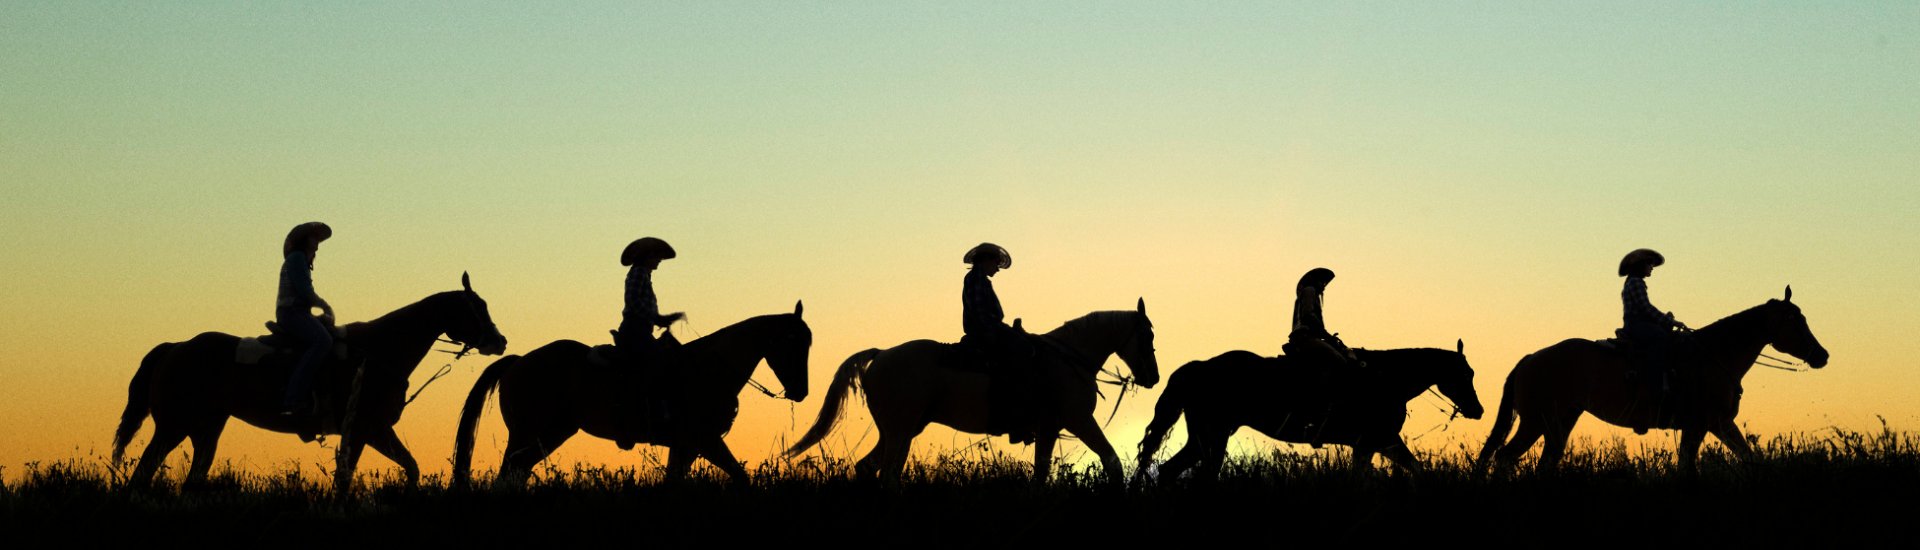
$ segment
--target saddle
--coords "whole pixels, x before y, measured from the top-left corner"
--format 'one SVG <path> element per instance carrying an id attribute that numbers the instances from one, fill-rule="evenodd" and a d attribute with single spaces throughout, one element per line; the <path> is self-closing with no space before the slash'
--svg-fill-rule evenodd
<path id="1" fill-rule="evenodd" d="M 291 337 L 282 333 L 278 324 L 273 321 L 267 321 L 265 325 L 269 333 L 258 336 L 241 338 L 236 346 L 234 359 L 237 364 L 256 365 L 264 363 L 271 356 L 293 356 L 296 343 Z M 344 360 L 353 356 L 353 349 L 346 340 L 344 330 L 336 325 L 328 327 L 335 343 L 331 355 L 334 360 Z"/>
<path id="2" fill-rule="evenodd" d="M 675 412 L 669 389 L 675 387 L 670 381 L 673 374 L 667 370 L 671 364 L 679 359 L 681 343 L 668 332 L 655 342 L 643 357 L 635 357 L 635 352 L 613 344 L 591 346 L 586 360 L 593 369 L 611 373 L 618 385 L 635 391 L 615 392 L 614 408 L 623 416 L 637 415 L 642 427 L 637 437 L 630 439 L 618 439 L 614 442 L 622 450 L 630 450 L 638 443 L 667 444 L 668 432 L 663 428 L 675 419 Z M 619 342 L 618 331 L 610 331 Z"/>
<path id="3" fill-rule="evenodd" d="M 1603 348 L 1613 352 L 1629 365 L 1628 380 L 1634 383 L 1656 410 L 1656 419 L 1651 423 L 1643 423 L 1630 426 L 1636 434 L 1645 435 L 1651 428 L 1674 425 L 1680 404 L 1673 388 L 1682 378 L 1679 367 L 1683 356 L 1681 348 L 1686 343 L 1680 334 L 1672 335 L 1661 360 L 1665 364 L 1657 375 L 1641 376 L 1641 373 L 1652 370 L 1657 366 L 1651 356 L 1659 348 L 1636 342 L 1625 329 L 1616 329 L 1614 338 L 1595 341 Z"/>
<path id="4" fill-rule="evenodd" d="M 1037 396 L 1043 393 L 1039 364 L 1064 355 L 1054 342 L 1017 330 L 1012 337 L 1016 341 L 985 345 L 960 343 L 949 345 L 943 363 L 954 370 L 983 375 L 989 379 L 989 394 L 987 432 L 993 434 L 1006 434 L 1016 445 L 1035 441 L 1039 428 L 1034 424 L 1042 411 Z"/>

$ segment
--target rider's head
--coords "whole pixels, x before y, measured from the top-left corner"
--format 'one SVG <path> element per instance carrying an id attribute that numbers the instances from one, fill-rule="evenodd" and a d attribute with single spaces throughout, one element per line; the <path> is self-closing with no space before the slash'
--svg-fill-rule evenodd
<path id="1" fill-rule="evenodd" d="M 663 240 L 653 237 L 644 237 L 631 242 L 624 250 L 621 255 L 621 265 L 626 266 L 637 266 L 649 269 L 657 268 L 661 260 L 676 258 L 676 254 L 672 247 Z"/>
<path id="2" fill-rule="evenodd" d="M 298 251 L 306 253 L 310 257 L 316 253 L 320 242 L 330 238 L 331 230 L 329 226 L 321 222 L 314 221 L 297 225 L 289 233 L 283 243 L 283 256 Z"/>
<path id="3" fill-rule="evenodd" d="M 1625 277 L 1629 276 L 1645 278 L 1650 276 L 1653 269 L 1664 263 L 1664 257 L 1659 253 L 1650 249 L 1635 249 L 1626 255 L 1621 261 L 1618 272 L 1619 276 Z"/>
<path id="4" fill-rule="evenodd" d="M 982 243 L 968 251 L 964 257 L 963 262 L 972 265 L 972 269 L 984 271 L 989 276 L 1000 270 L 1010 268 L 1011 264 L 1011 256 L 1004 248 L 992 243 Z"/>
<path id="5" fill-rule="evenodd" d="M 1310 287 L 1322 292 L 1335 276 L 1334 272 L 1328 268 L 1320 267 L 1311 270 L 1302 276 L 1298 284 L 1299 286 Z"/>

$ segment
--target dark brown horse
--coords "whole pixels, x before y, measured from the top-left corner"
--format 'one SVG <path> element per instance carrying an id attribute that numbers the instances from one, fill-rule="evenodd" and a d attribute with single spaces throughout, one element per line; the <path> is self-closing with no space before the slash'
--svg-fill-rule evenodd
<path id="1" fill-rule="evenodd" d="M 823 440 L 837 421 L 852 387 L 861 386 L 880 436 L 877 446 L 855 466 L 862 478 L 878 472 L 888 486 L 897 486 L 913 438 L 934 422 L 968 433 L 991 433 L 990 376 L 980 372 L 954 368 L 949 344 L 917 339 L 886 350 L 870 349 L 851 355 L 838 369 L 815 424 L 785 454 L 794 457 Z M 1119 354 L 1142 386 L 1151 387 L 1160 379 L 1153 347 L 1154 334 L 1141 299 L 1137 311 L 1094 312 L 1040 336 L 1064 351 L 1060 360 L 1039 361 L 1042 410 L 1038 411 L 1040 429 L 1035 444 L 1034 480 L 1043 482 L 1049 479 L 1053 447 L 1062 429 L 1072 433 L 1099 456 L 1110 482 L 1124 484 L 1123 468 L 1093 414 L 1098 396 L 1095 376 L 1109 356 Z"/>
<path id="2" fill-rule="evenodd" d="M 1402 469 L 1418 471 L 1422 468 L 1399 434 L 1407 416 L 1406 403 L 1436 385 L 1466 418 L 1478 419 L 1484 411 L 1473 385 L 1473 371 L 1463 353 L 1463 344 L 1457 349 L 1354 350 L 1366 367 L 1332 372 L 1297 365 L 1286 357 L 1263 357 L 1247 351 L 1232 351 L 1208 360 L 1191 362 L 1173 373 L 1157 404 L 1141 445 L 1135 479 L 1143 479 L 1172 427 L 1184 412 L 1187 422 L 1188 443 L 1159 469 L 1160 476 L 1171 480 L 1197 464 L 1196 479 L 1211 480 L 1218 476 L 1231 435 L 1245 425 L 1281 441 L 1352 446 L 1355 469 L 1369 468 L 1376 453 L 1385 456 Z"/>
<path id="3" fill-rule="evenodd" d="M 1538 466 L 1545 471 L 1557 466 L 1574 425 L 1585 412 L 1611 424 L 1628 427 L 1682 430 L 1678 458 L 1682 471 L 1693 471 L 1703 437 L 1710 432 L 1742 459 L 1752 456 L 1751 447 L 1735 423 L 1742 391 L 1740 382 L 1768 345 L 1802 360 L 1817 369 L 1826 366 L 1830 355 L 1812 334 L 1788 287 L 1784 300 L 1772 300 L 1694 331 L 1687 353 L 1674 360 L 1670 407 L 1663 407 L 1649 383 L 1628 380 L 1630 365 L 1625 354 L 1616 348 L 1585 339 L 1568 339 L 1522 358 L 1506 380 L 1494 427 L 1476 463 L 1476 471 L 1484 472 L 1491 461 L 1505 469 L 1544 435 L 1545 443 Z M 1517 415 L 1521 424 L 1511 440 L 1506 438 Z"/>
<path id="4" fill-rule="evenodd" d="M 468 395 L 457 429 L 453 476 L 456 488 L 468 485 L 478 420 L 488 395 L 498 387 L 501 413 L 510 435 L 495 484 L 501 486 L 519 486 L 535 466 L 579 431 L 623 443 L 648 443 L 669 447 L 667 475 L 670 480 L 684 477 L 697 457 L 704 457 L 736 481 L 745 481 L 748 475 L 723 440 L 738 413 L 738 396 L 763 358 L 782 385 L 785 398 L 801 402 L 808 394 L 807 364 L 812 335 L 798 302 L 793 313 L 755 317 L 718 330 L 666 354 L 657 367 L 670 369 L 662 380 L 671 386 L 664 394 L 670 402 L 671 419 L 656 426 L 645 421 L 650 408 L 642 401 L 643 382 L 636 369 L 623 363 L 592 361 L 592 348 L 573 340 L 558 340 L 524 355 L 504 357 L 485 369 Z"/>
<path id="5" fill-rule="evenodd" d="M 291 354 L 271 354 L 257 364 L 243 364 L 235 360 L 240 337 L 216 332 L 202 333 L 187 341 L 159 344 L 144 357 L 129 387 L 128 401 L 114 439 L 113 461 L 119 465 L 126 447 L 148 415 L 154 417 L 154 434 L 127 482 L 134 487 L 147 485 L 168 454 L 184 440 L 191 438 L 194 451 L 186 484 L 203 484 L 228 418 L 233 416 L 262 429 L 311 437 L 328 434 L 343 435 L 336 458 L 336 490 L 349 489 L 354 468 L 364 447 L 370 446 L 402 467 L 410 484 L 418 481 L 418 465 L 393 430 L 405 404 L 410 375 L 441 335 L 488 356 L 503 353 L 507 340 L 497 331 L 484 300 L 473 291 L 466 274 L 462 275 L 463 290 L 438 293 L 369 322 L 344 325 L 345 343 L 357 351 L 352 362 L 336 359 L 321 369 L 316 385 L 322 394 L 317 414 L 296 416 L 279 415 L 291 371 Z M 356 371 L 361 379 L 355 392 Z"/>

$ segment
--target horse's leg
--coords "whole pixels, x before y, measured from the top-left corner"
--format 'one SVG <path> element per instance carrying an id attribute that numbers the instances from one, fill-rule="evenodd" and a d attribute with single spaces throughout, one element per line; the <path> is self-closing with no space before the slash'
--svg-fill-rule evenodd
<path id="1" fill-rule="evenodd" d="M 162 424 L 156 417 L 154 432 L 135 469 L 127 481 L 130 486 L 143 488 L 150 484 L 152 479 L 163 464 L 167 455 L 187 438 L 188 434 L 178 426 L 171 423 Z"/>
<path id="2" fill-rule="evenodd" d="M 1373 461 L 1376 451 L 1371 449 L 1363 449 L 1357 446 L 1351 448 L 1350 463 L 1350 474 L 1357 478 L 1371 472 L 1373 468 Z"/>
<path id="3" fill-rule="evenodd" d="M 510 430 L 507 448 L 503 457 L 501 466 L 495 480 L 495 486 L 522 486 L 531 474 L 533 467 L 545 459 L 562 443 L 572 436 L 573 432 L 550 434 L 543 436 L 531 435 L 527 429 L 516 433 Z"/>
<path id="4" fill-rule="evenodd" d="M 336 496 L 346 496 L 351 490 L 356 468 L 366 445 L 366 438 L 359 434 L 343 435 L 341 439 L 340 446 L 336 451 L 336 463 L 334 485 Z"/>
<path id="5" fill-rule="evenodd" d="M 193 453 L 191 466 L 184 485 L 185 487 L 196 488 L 204 486 L 218 448 L 218 442 L 228 418 L 222 414 L 215 418 L 211 418 L 203 425 L 190 432 L 188 436 L 192 442 Z"/>
<path id="6" fill-rule="evenodd" d="M 419 467 L 410 452 L 399 439 L 393 428 L 390 426 L 369 435 L 366 439 L 366 444 L 374 450 L 400 466 L 406 478 L 407 487 L 417 487 L 420 475 Z"/>
<path id="7" fill-rule="evenodd" d="M 1189 439 L 1189 442 L 1166 461 L 1161 464 L 1158 470 L 1158 478 L 1170 480 L 1176 479 L 1198 462 L 1201 456 L 1200 446 Z"/>
<path id="8" fill-rule="evenodd" d="M 665 468 L 665 482 L 670 483 L 679 483 L 687 477 L 695 461 L 700 455 L 698 450 L 692 443 L 679 443 L 669 447 L 668 458 Z"/>
<path id="9" fill-rule="evenodd" d="M 883 435 L 881 439 L 884 443 L 881 465 L 881 479 L 884 486 L 894 489 L 899 487 L 905 463 L 911 450 L 911 441 L 925 428 L 923 424 L 919 426 L 908 426 L 912 431 L 889 437 L 885 435 L 885 428 L 882 429 Z"/>
<path id="10" fill-rule="evenodd" d="M 868 479 L 877 474 L 884 462 L 884 451 L 888 444 L 888 440 L 883 434 L 878 440 L 874 448 L 855 464 L 855 479 Z"/>
<path id="11" fill-rule="evenodd" d="M 1726 419 L 1711 430 L 1712 434 L 1716 437 L 1737 457 L 1744 463 L 1750 463 L 1755 455 L 1751 445 L 1742 432 L 1732 419 Z"/>
<path id="12" fill-rule="evenodd" d="M 1390 447 L 1378 450 L 1379 454 L 1391 461 L 1392 465 L 1412 475 L 1418 475 L 1424 471 L 1424 467 L 1403 440 L 1396 438 L 1395 444 Z"/>
<path id="13" fill-rule="evenodd" d="M 1690 426 L 1681 428 L 1681 439 L 1676 452 L 1678 456 L 1678 466 L 1682 475 L 1691 475 L 1697 472 L 1697 458 L 1707 430 L 1697 427 Z"/>
<path id="14" fill-rule="evenodd" d="M 1041 435 L 1036 437 L 1033 443 L 1035 453 L 1032 482 L 1037 485 L 1044 485 L 1050 480 L 1054 448 L 1058 438 L 1058 435 Z"/>
<path id="15" fill-rule="evenodd" d="M 1571 432 L 1583 411 L 1574 410 L 1569 412 L 1561 412 L 1550 417 L 1545 429 L 1543 449 L 1540 458 L 1539 468 L 1544 471 L 1555 470 L 1563 457 Z"/>
<path id="16" fill-rule="evenodd" d="M 1115 450 L 1105 436 L 1095 418 L 1091 415 L 1070 420 L 1064 428 L 1076 437 L 1099 457 L 1108 483 L 1114 486 L 1125 487 L 1125 475 L 1124 468 Z"/>
<path id="17" fill-rule="evenodd" d="M 1503 471 L 1512 466 L 1523 455 L 1546 433 L 1545 426 L 1545 420 L 1538 414 L 1521 414 L 1513 437 L 1502 446 L 1495 455 L 1495 471 Z"/>
<path id="18" fill-rule="evenodd" d="M 701 454 L 718 467 L 729 476 L 729 480 L 734 483 L 746 483 L 749 479 L 749 474 L 742 464 L 736 459 L 723 439 L 715 435 L 709 442 L 702 446 Z"/>

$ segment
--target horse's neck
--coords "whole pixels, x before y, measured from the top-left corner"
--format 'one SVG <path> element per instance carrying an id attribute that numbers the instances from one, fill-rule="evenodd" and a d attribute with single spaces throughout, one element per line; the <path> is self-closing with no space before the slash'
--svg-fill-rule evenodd
<path id="1" fill-rule="evenodd" d="M 1767 345 L 1771 343 L 1763 331 L 1764 314 L 1758 307 L 1721 320 L 1695 331 L 1695 340 L 1710 360 L 1709 366 L 1737 380 L 1747 373 Z"/>
<path id="2" fill-rule="evenodd" d="M 1433 368 L 1424 368 L 1427 362 L 1412 360 L 1411 353 L 1418 350 L 1376 350 L 1364 353 L 1375 357 L 1375 361 L 1369 361 L 1369 368 L 1377 368 L 1385 379 L 1386 384 L 1394 393 L 1395 397 L 1410 400 L 1425 392 L 1430 388 L 1442 382 L 1441 369 Z M 1361 360 L 1368 359 L 1362 355 Z"/>
<path id="3" fill-rule="evenodd" d="M 1088 364 L 1077 364 L 1081 368 L 1096 369 L 1105 362 L 1106 358 L 1117 351 L 1118 344 L 1110 336 L 1092 329 L 1091 322 L 1085 323 L 1072 323 L 1043 335 L 1055 343 L 1071 351 L 1076 355 L 1075 359 Z"/>
<path id="4" fill-rule="evenodd" d="M 370 370 L 397 371 L 402 374 L 410 374 L 426 355 L 443 330 L 436 322 L 434 298 L 430 297 L 365 323 L 350 343 L 359 346 L 368 354 Z"/>
<path id="5" fill-rule="evenodd" d="M 737 392 L 739 388 L 744 387 L 765 355 L 757 341 L 747 330 L 723 330 L 688 344 L 683 350 L 686 361 L 682 361 L 682 368 L 687 369 L 690 375 L 686 380 L 719 391 L 732 390 Z"/>

